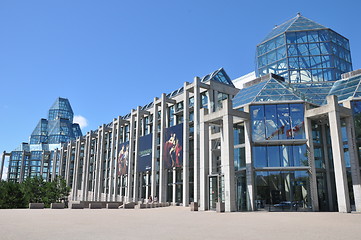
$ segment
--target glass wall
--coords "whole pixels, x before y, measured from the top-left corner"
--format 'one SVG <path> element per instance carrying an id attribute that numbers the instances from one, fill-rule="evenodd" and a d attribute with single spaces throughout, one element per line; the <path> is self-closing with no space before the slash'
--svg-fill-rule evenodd
<path id="1" fill-rule="evenodd" d="M 311 82 L 334 81 L 341 78 L 341 74 L 347 72 L 352 71 L 352 64 L 349 43 L 347 39 L 336 33 L 331 30 L 317 30 L 293 32 L 286 32 L 257 46 L 257 58 L 258 72 L 260 76 L 272 73 L 282 76 L 291 83 Z"/>
<path id="2" fill-rule="evenodd" d="M 262 172 L 256 172 L 255 175 L 256 197 L 256 209 L 260 210 L 277 211 L 307 211 L 311 210 L 311 201 L 310 190 L 309 173 L 306 171 L 264 171 Z"/>
<path id="3" fill-rule="evenodd" d="M 255 141 L 273 140 L 284 139 L 305 139 L 304 124 L 304 104 L 270 104 L 268 105 L 252 105 L 250 109 L 252 125 L 252 140 Z"/>
<path id="4" fill-rule="evenodd" d="M 309 164 L 308 157 L 308 153 L 306 144 L 297 144 L 286 140 L 293 139 L 305 139 L 304 122 L 304 104 L 268 104 L 266 105 L 254 105 L 250 107 L 253 145 L 252 150 L 253 166 L 255 170 L 256 204 L 256 209 L 260 210 L 277 211 L 307 211 L 311 209 L 310 190 L 310 181 L 308 169 Z M 303 170 L 289 170 L 294 167 L 303 167 Z"/>

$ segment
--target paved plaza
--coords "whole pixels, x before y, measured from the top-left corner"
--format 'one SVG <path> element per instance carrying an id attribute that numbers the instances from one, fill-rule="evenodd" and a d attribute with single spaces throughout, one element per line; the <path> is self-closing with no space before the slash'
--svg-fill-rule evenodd
<path id="1" fill-rule="evenodd" d="M 168 208 L 145 209 L 117 209 L 113 210 L 107 209 L 90 209 L 72 210 L 68 209 L 56 210 L 47 209 L 39 210 L 20 209 L 12 210 L 0 210 L 0 240 L 17 239 L 35 240 L 50 239 L 85 239 L 89 240 L 94 239 L 198 239 L 301 239 L 325 239 L 329 240 L 336 239 L 361 239 L 361 214 L 323 213 L 279 212 L 275 213 L 263 212 L 230 213 L 202 212 L 191 212 L 189 208 L 177 207 L 166 207 Z"/>

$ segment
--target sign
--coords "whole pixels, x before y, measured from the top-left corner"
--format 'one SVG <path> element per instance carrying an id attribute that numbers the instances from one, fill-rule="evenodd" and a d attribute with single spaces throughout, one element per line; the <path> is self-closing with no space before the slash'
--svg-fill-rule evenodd
<path id="1" fill-rule="evenodd" d="M 139 138 L 139 142 L 138 159 L 138 172 L 143 172 L 151 170 L 152 166 L 152 137 L 153 133 L 146 135 Z"/>

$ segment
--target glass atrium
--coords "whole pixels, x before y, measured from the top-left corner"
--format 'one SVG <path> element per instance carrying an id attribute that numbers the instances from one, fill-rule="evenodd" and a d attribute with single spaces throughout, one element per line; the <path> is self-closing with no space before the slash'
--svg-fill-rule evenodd
<path id="1" fill-rule="evenodd" d="M 278 75 L 284 77 L 286 81 L 292 84 L 316 104 L 321 104 L 327 95 L 332 85 L 328 81 L 335 81 L 341 78 L 341 74 L 352 71 L 352 64 L 349 44 L 349 40 L 334 31 L 298 14 L 297 16 L 280 25 L 275 27 L 257 47 L 256 55 L 257 59 L 257 64 L 256 71 L 259 76 L 263 76 L 269 73 L 273 73 Z"/>

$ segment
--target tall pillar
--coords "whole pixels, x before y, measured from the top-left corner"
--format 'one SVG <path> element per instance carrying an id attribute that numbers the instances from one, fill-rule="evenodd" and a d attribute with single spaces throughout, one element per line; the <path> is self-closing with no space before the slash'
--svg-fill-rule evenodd
<path id="1" fill-rule="evenodd" d="M 331 177 L 330 170 L 331 172 L 330 161 L 330 157 L 328 153 L 328 147 L 326 133 L 326 129 L 325 124 L 322 124 L 321 127 L 322 135 L 323 149 L 323 153 L 325 162 L 326 176 L 327 185 L 328 201 L 329 210 L 332 211 L 333 211 L 334 208 L 332 199 L 333 199 L 332 189 L 331 184 Z"/>
<path id="2" fill-rule="evenodd" d="M 173 176 L 172 187 L 172 201 L 173 205 L 176 205 L 176 168 L 174 167 L 172 171 Z"/>
<path id="3" fill-rule="evenodd" d="M 165 162 L 164 155 L 164 140 L 165 136 L 166 120 L 167 103 L 166 102 L 166 94 L 163 93 L 161 99 L 161 120 L 160 141 L 160 160 L 159 181 L 159 201 L 162 202 L 166 202 L 167 182 L 165 165 L 164 160 Z"/>
<path id="4" fill-rule="evenodd" d="M 53 159 L 50 160 L 52 165 L 51 181 L 53 181 L 56 177 L 56 169 L 58 165 L 58 157 L 59 151 L 57 147 L 56 149 L 52 151 L 54 152 Z"/>
<path id="5" fill-rule="evenodd" d="M 101 128 L 98 129 L 98 133 L 97 152 L 96 164 L 95 183 L 95 190 L 94 188 L 95 197 L 93 200 L 97 201 L 101 201 L 102 181 L 102 172 L 103 168 L 102 165 L 104 157 L 104 151 L 105 131 L 105 124 L 103 124 Z"/>
<path id="6" fill-rule="evenodd" d="M 73 173 L 72 190 L 72 200 L 78 200 L 77 197 L 77 186 L 78 178 L 79 166 L 80 148 L 81 143 L 79 137 L 76 141 L 75 146 L 75 151 L 74 166 Z"/>
<path id="7" fill-rule="evenodd" d="M 3 172 L 5 161 L 6 151 L 4 151 L 2 155 L 2 158 L 0 170 L 0 182 L 2 179 Z"/>
<path id="8" fill-rule="evenodd" d="M 352 117 L 348 117 L 345 119 L 346 123 L 347 135 L 348 141 L 349 151 L 351 170 L 351 174 L 353 190 L 354 195 L 355 207 L 357 212 L 361 212 L 361 185 L 360 172 L 360 168 L 358 159 L 357 154 L 357 150 L 355 138 L 354 123 Z"/>
<path id="9" fill-rule="evenodd" d="M 44 164 L 45 156 L 45 150 L 42 150 L 41 161 L 40 172 L 40 176 L 43 177 Z M 47 182 L 47 179 L 46 180 Z"/>
<path id="10" fill-rule="evenodd" d="M 316 168 L 315 166 L 314 151 L 313 143 L 312 128 L 311 119 L 307 118 L 305 118 L 305 123 L 304 121 L 305 127 L 305 133 L 307 141 L 308 155 L 309 162 L 310 166 L 310 171 L 311 177 L 310 175 L 311 189 L 311 193 L 312 205 L 313 211 L 319 211 L 319 206 L 317 190 Z"/>
<path id="11" fill-rule="evenodd" d="M 113 133 L 113 142 L 116 137 L 115 143 L 114 154 L 114 160 L 115 168 L 114 166 L 113 190 L 114 196 L 112 200 L 113 201 L 118 201 L 118 191 L 120 191 L 121 187 L 121 185 L 117 183 L 119 183 L 119 178 L 118 173 L 119 169 L 119 165 L 117 164 L 118 158 L 119 147 L 121 135 L 120 136 L 121 124 L 121 118 L 122 117 L 118 116 L 116 130 L 116 136 L 114 132 Z"/>
<path id="12" fill-rule="evenodd" d="M 199 206 L 200 210 L 204 210 L 202 211 L 208 210 L 209 196 L 208 176 L 209 174 L 209 123 L 205 122 L 204 121 L 204 116 L 208 113 L 208 109 L 201 109 L 200 116 L 200 146 L 202 146 L 200 149 L 200 197 Z"/>
<path id="13" fill-rule="evenodd" d="M 130 126 L 129 143 L 129 160 L 127 178 L 127 184 L 126 197 L 126 201 L 133 201 L 133 178 L 134 180 L 133 174 L 135 174 L 133 170 L 134 170 L 134 141 L 135 135 L 134 137 L 135 123 L 135 116 L 133 113 L 131 116 Z"/>
<path id="14" fill-rule="evenodd" d="M 157 148 L 158 144 L 157 140 L 158 130 L 158 105 L 156 104 L 157 98 L 154 98 L 153 105 L 153 114 L 152 139 L 152 160 L 151 179 L 151 192 L 147 194 L 146 198 L 148 198 L 150 194 L 153 197 L 157 196 L 156 195 L 156 190 L 157 184 L 156 180 L 157 170 Z"/>
<path id="15" fill-rule="evenodd" d="M 133 201 L 136 202 L 138 201 L 139 187 L 139 175 L 138 168 L 139 154 L 138 156 L 139 148 L 140 129 L 141 123 L 140 125 L 141 119 L 141 113 L 140 115 L 141 107 L 139 106 L 137 107 L 136 124 L 135 140 L 134 151 L 135 152 L 134 159 L 134 185 L 133 194 Z"/>
<path id="16" fill-rule="evenodd" d="M 71 182 L 70 174 L 70 170 L 71 156 L 72 148 L 72 144 L 70 141 L 67 145 L 66 159 L 65 168 L 65 175 L 66 181 L 68 186 L 70 186 L 70 180 Z"/>
<path id="17" fill-rule="evenodd" d="M 244 122 L 245 146 L 245 153 L 246 173 L 247 195 L 247 210 L 250 211 L 254 211 L 255 209 L 255 197 L 254 176 L 254 172 L 252 158 L 252 131 L 250 119 L 245 121 Z M 244 112 L 250 113 L 249 106 L 249 104 L 244 107 Z"/>
<path id="18" fill-rule="evenodd" d="M 110 154 L 110 158 L 107 160 L 110 161 L 109 177 L 108 180 L 108 188 L 107 201 L 114 201 L 115 195 L 113 184 L 114 184 L 114 177 L 115 179 L 114 172 L 115 165 L 116 159 L 116 155 L 115 151 L 116 147 L 116 135 L 117 123 L 117 119 L 113 119 L 112 125 L 111 136 L 111 138 L 109 133 L 109 141 L 111 141 Z"/>
<path id="19" fill-rule="evenodd" d="M 184 83 L 183 102 L 183 206 L 185 207 L 189 206 L 189 92 L 187 91 L 187 87 L 188 83 Z"/>
<path id="20" fill-rule="evenodd" d="M 24 149 L 22 152 L 22 156 L 20 170 L 20 177 L 19 181 L 20 183 L 24 181 L 24 177 L 25 173 L 24 175 L 25 168 L 24 170 L 25 166 L 25 152 Z"/>
<path id="21" fill-rule="evenodd" d="M 89 178 L 88 180 L 89 170 L 90 155 L 91 147 L 90 149 L 91 143 L 91 134 L 88 132 L 85 137 L 84 152 L 83 165 L 84 163 L 83 169 L 81 187 L 81 200 L 86 201 L 88 200 L 88 184 Z"/>
<path id="22" fill-rule="evenodd" d="M 59 167 L 59 176 L 64 177 L 62 178 L 66 179 L 65 176 L 65 174 L 63 174 L 64 166 L 64 155 L 66 155 L 65 151 L 66 147 L 66 146 L 67 145 L 63 144 L 60 150 L 60 154 Z"/>
<path id="23" fill-rule="evenodd" d="M 221 134 L 221 156 L 222 172 L 224 176 L 224 181 L 225 211 L 230 212 L 236 211 L 235 179 L 234 168 L 234 149 L 233 126 L 233 117 L 229 113 L 232 108 L 232 104 L 230 100 L 231 99 L 227 99 L 222 102 L 224 110 L 226 108 L 226 115 L 222 116 L 223 124 Z"/>
<path id="24" fill-rule="evenodd" d="M 194 158 L 193 156 L 194 162 L 194 202 L 199 202 L 200 194 L 200 185 L 199 168 L 200 148 L 199 144 L 200 124 L 200 108 L 201 104 L 200 89 L 199 85 L 200 83 L 200 79 L 199 77 L 195 77 L 194 82 L 194 91 L 193 89 L 194 97 L 194 106 L 193 110 L 194 120 L 194 138 L 193 136 L 194 142 Z"/>
<path id="25" fill-rule="evenodd" d="M 146 189 L 145 196 L 142 196 L 142 198 L 147 199 L 149 196 L 150 191 L 149 190 L 149 183 L 150 185 L 149 179 L 150 175 L 149 177 L 150 174 L 148 170 L 146 173 L 146 183 L 145 181 Z"/>
<path id="26" fill-rule="evenodd" d="M 345 165 L 343 147 L 342 135 L 341 131 L 340 118 L 338 108 L 338 102 L 336 96 L 328 96 L 327 99 L 328 106 L 330 107 L 330 111 L 328 113 L 329 120 L 330 126 L 330 132 L 332 147 L 333 158 L 335 175 L 336 187 L 338 206 L 338 212 L 351 212 L 347 180 L 346 169 Z"/>

